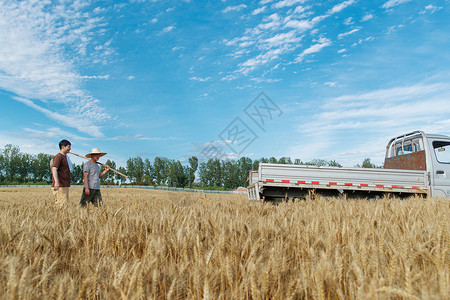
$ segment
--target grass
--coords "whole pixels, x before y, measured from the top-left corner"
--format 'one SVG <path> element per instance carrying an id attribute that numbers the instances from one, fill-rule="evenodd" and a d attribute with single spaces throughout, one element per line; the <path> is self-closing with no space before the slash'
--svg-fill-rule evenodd
<path id="1" fill-rule="evenodd" d="M 320 198 L 293 203 L 269 204 L 248 202 L 245 195 L 229 195 L 186 193 L 131 189 L 102 189 L 104 205 L 101 209 L 77 207 L 82 188 L 71 188 L 70 204 L 63 208 L 54 207 L 50 188 L 1 188 L 0 203 L 0 292 L 0 298 L 15 299 L 279 299 L 450 299 L 450 268 L 449 235 L 450 201 L 443 199 L 384 199 L 376 201 L 329 199 Z"/>

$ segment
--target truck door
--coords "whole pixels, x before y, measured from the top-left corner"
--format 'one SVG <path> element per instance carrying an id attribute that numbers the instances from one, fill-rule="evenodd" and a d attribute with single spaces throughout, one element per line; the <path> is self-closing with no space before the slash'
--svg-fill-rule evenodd
<path id="1" fill-rule="evenodd" d="M 432 193 L 433 197 L 443 197 L 450 198 L 450 140 L 445 140 L 435 139 L 431 141 L 432 151 L 435 153 L 431 153 L 433 166 L 433 174 L 430 174 L 432 179 Z"/>

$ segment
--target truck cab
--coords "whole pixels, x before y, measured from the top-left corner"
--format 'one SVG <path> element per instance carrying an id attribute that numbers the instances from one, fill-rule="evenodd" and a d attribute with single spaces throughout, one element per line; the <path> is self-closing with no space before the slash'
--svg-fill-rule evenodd
<path id="1" fill-rule="evenodd" d="M 450 198 L 450 137 L 442 135 L 425 134 L 423 131 L 415 131 L 410 133 L 391 139 L 386 148 L 386 153 L 384 167 L 386 169 L 421 170 L 427 172 L 430 188 L 431 196 L 436 197 L 443 197 Z"/>

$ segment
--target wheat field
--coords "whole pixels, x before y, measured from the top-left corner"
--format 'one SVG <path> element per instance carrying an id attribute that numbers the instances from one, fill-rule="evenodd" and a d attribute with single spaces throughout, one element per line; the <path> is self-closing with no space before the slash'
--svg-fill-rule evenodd
<path id="1" fill-rule="evenodd" d="M 443 199 L 383 199 L 375 201 L 315 198 L 293 203 L 272 204 L 247 202 L 245 195 L 204 194 L 132 189 L 102 189 L 104 206 L 100 208 L 89 207 L 85 210 L 78 206 L 82 188 L 71 188 L 69 205 L 62 208 L 54 207 L 50 188 L 0 188 L 0 298 L 5 299 L 450 299 L 450 270 L 449 235 L 450 201 Z"/>

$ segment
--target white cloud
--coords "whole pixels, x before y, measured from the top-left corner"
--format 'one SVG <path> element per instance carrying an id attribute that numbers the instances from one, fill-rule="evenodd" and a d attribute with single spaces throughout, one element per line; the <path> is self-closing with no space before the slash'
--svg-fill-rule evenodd
<path id="1" fill-rule="evenodd" d="M 247 28 L 242 36 L 236 37 L 230 40 L 222 41 L 228 46 L 239 47 L 228 55 L 236 59 L 241 57 L 245 57 L 245 61 L 238 63 L 238 69 L 234 71 L 233 80 L 237 74 L 247 75 L 259 67 L 279 59 L 302 46 L 299 42 L 305 37 L 303 33 L 309 31 L 312 36 L 316 35 L 319 31 L 315 26 L 320 22 L 356 2 L 356 0 L 348 0 L 334 6 L 324 14 L 309 18 L 313 12 L 305 12 L 310 6 L 298 6 L 294 9 L 284 10 L 279 10 L 275 13 L 264 17 L 262 22 L 252 28 Z M 303 60 L 303 57 L 309 54 L 319 52 L 322 48 L 331 45 L 331 40 L 321 38 L 317 41 L 297 57 L 296 62 Z M 306 1 L 288 1 L 282 0 L 277 2 L 271 1 L 263 1 L 259 3 L 262 5 L 273 2 L 272 8 L 281 8 L 295 5 Z M 353 19 L 348 19 L 349 22 Z"/>
<path id="2" fill-rule="evenodd" d="M 40 139 L 53 140 L 58 139 L 62 136 L 70 140 L 77 140 L 82 141 L 91 140 L 94 138 L 88 138 L 80 136 L 64 130 L 59 127 L 49 127 L 44 130 L 43 130 L 28 128 L 23 128 L 24 131 L 27 132 L 26 137 L 30 139 Z"/>
<path id="3" fill-rule="evenodd" d="M 257 15 L 264 12 L 266 10 L 266 6 L 265 6 L 258 8 L 252 11 L 252 15 Z"/>
<path id="4" fill-rule="evenodd" d="M 299 14 L 304 12 L 305 10 L 309 8 L 310 7 L 298 6 L 297 6 L 294 11 L 294 14 Z"/>
<path id="5" fill-rule="evenodd" d="M 81 76 L 77 76 L 78 78 L 83 79 L 99 79 L 106 80 L 110 79 L 110 75 L 85 75 Z"/>
<path id="6" fill-rule="evenodd" d="M 292 46 L 288 44 L 283 44 L 283 46 L 273 49 L 271 49 L 258 55 L 254 58 L 248 59 L 243 63 L 239 64 L 240 68 L 238 72 L 245 75 L 249 74 L 250 71 L 254 70 L 257 66 L 266 64 L 274 60 L 279 58 L 283 54 L 292 51 L 297 46 Z"/>
<path id="7" fill-rule="evenodd" d="M 386 2 L 382 5 L 382 8 L 388 9 L 404 3 L 410 2 L 412 0 L 390 0 Z"/>
<path id="8" fill-rule="evenodd" d="M 326 85 L 330 87 L 336 87 L 337 86 L 337 82 L 325 82 L 324 85 Z"/>
<path id="9" fill-rule="evenodd" d="M 331 41 L 329 39 L 325 38 L 320 38 L 317 42 L 317 43 L 304 50 L 301 54 L 297 56 L 296 62 L 300 62 L 303 61 L 304 57 L 307 55 L 319 52 L 325 47 L 331 45 Z"/>
<path id="10" fill-rule="evenodd" d="M 202 78 L 200 77 L 190 77 L 192 78 L 188 78 L 191 80 L 203 82 L 210 80 L 211 77 Z"/>
<path id="11" fill-rule="evenodd" d="M 88 49 L 96 34 L 100 34 L 104 21 L 100 18 L 91 16 L 90 12 L 83 11 L 86 7 L 84 2 L 60 2 L 54 5 L 47 1 L 36 1 L 15 3 L 11 1 L 1 1 L 0 6 L 0 59 L 0 88 L 18 95 L 18 99 L 32 98 L 44 102 L 54 103 L 65 105 L 70 121 L 65 116 L 41 109 L 33 102 L 24 100 L 20 102 L 31 106 L 47 116 L 65 125 L 96 136 L 101 136 L 100 127 L 93 125 L 97 122 L 111 118 L 100 105 L 98 100 L 91 96 L 82 86 L 82 79 L 109 79 L 108 75 L 102 76 L 82 76 L 77 73 L 77 65 L 91 63 L 97 60 L 103 60 L 113 52 L 109 47 L 111 42 L 105 43 L 93 52 L 88 54 Z M 74 120 L 82 116 L 84 127 Z M 93 129 L 86 132 L 85 128 Z"/>
<path id="12" fill-rule="evenodd" d="M 221 81 L 229 81 L 237 79 L 237 75 L 229 75 L 225 76 L 222 78 L 221 77 Z"/>
<path id="13" fill-rule="evenodd" d="M 170 26 L 165 27 L 162 31 L 165 33 L 169 32 L 175 29 L 175 26 L 172 25 Z"/>
<path id="14" fill-rule="evenodd" d="M 258 78 L 254 77 L 256 78 L 251 78 L 250 80 L 255 82 L 258 83 L 264 82 L 269 83 L 273 83 L 281 81 L 281 79 L 264 78 Z"/>
<path id="15" fill-rule="evenodd" d="M 176 46 L 172 48 L 172 51 L 176 51 L 185 49 L 185 47 L 180 46 Z"/>
<path id="16" fill-rule="evenodd" d="M 273 30 L 281 26 L 281 20 L 280 16 L 276 13 L 264 18 L 264 23 L 259 24 L 258 27 L 259 29 L 268 30 Z"/>
<path id="17" fill-rule="evenodd" d="M 342 33 L 338 35 L 338 39 L 342 39 L 344 37 L 352 34 L 359 31 L 361 29 L 355 28 L 357 29 L 354 29 L 350 31 L 343 33 Z"/>
<path id="18" fill-rule="evenodd" d="M 231 150 L 228 146 L 234 142 L 228 140 L 224 141 L 223 139 L 218 141 L 213 141 L 196 146 L 198 152 L 200 153 L 200 160 L 207 160 L 211 158 L 216 158 L 221 160 L 225 160 L 236 159 L 243 156 L 241 154 L 233 152 L 226 152 Z"/>
<path id="19" fill-rule="evenodd" d="M 347 51 L 347 49 L 342 49 L 338 50 L 338 53 L 343 53 Z"/>
<path id="20" fill-rule="evenodd" d="M 135 78 L 135 76 L 131 75 L 126 78 L 129 80 L 134 80 Z"/>
<path id="21" fill-rule="evenodd" d="M 351 17 L 347 18 L 344 22 L 345 25 L 350 25 L 354 24 L 353 19 L 354 18 Z"/>
<path id="22" fill-rule="evenodd" d="M 348 0 L 334 6 L 329 12 L 331 14 L 333 14 L 341 11 L 345 8 L 351 5 L 357 1 L 353 0 Z"/>
<path id="23" fill-rule="evenodd" d="M 373 18 L 374 16 L 371 14 L 366 14 L 361 20 L 361 22 L 364 22 L 369 20 Z"/>
<path id="24" fill-rule="evenodd" d="M 26 105 L 44 114 L 49 118 L 54 120 L 68 127 L 75 128 L 80 131 L 95 137 L 102 137 L 103 135 L 100 130 L 100 127 L 91 124 L 86 120 L 79 117 L 75 117 L 70 115 L 64 115 L 39 106 L 32 101 L 31 100 L 19 97 L 14 97 L 13 99 Z"/>
<path id="25" fill-rule="evenodd" d="M 247 5 L 243 4 L 239 4 L 241 5 L 233 6 L 229 6 L 227 7 L 221 12 L 226 13 L 234 11 L 239 11 L 247 7 Z"/>
<path id="26" fill-rule="evenodd" d="M 310 21 L 306 20 L 289 20 L 285 25 L 285 27 L 292 28 L 294 28 L 302 32 L 313 28 L 313 24 Z"/>
<path id="27" fill-rule="evenodd" d="M 281 8 L 289 6 L 292 6 L 296 4 L 305 2 L 305 0 L 283 0 L 273 4 L 272 6 L 275 8 Z"/>
<path id="28" fill-rule="evenodd" d="M 301 154 L 304 159 L 316 158 L 325 156 L 329 159 L 335 159 L 347 166 L 359 163 L 366 157 L 376 158 L 380 164 L 384 156 L 384 148 L 389 138 L 418 129 L 428 132 L 446 134 L 450 133 L 448 125 L 450 112 L 450 85 L 446 83 L 438 83 L 434 84 L 419 84 L 375 90 L 366 93 L 345 95 L 324 101 L 316 114 L 311 116 L 310 120 L 298 125 L 298 129 L 304 140 L 299 141 L 299 145 L 292 146 L 289 150 L 291 156 L 296 157 Z M 354 141 L 347 140 L 352 136 L 352 132 L 357 132 L 358 139 Z M 310 153 L 301 151 L 311 149 Z M 336 150 L 340 147 L 347 150 Z"/>
<path id="29" fill-rule="evenodd" d="M 302 38 L 302 37 L 297 36 L 295 31 L 291 31 L 286 33 L 281 33 L 269 38 L 265 39 L 262 43 L 264 48 L 270 48 L 279 47 L 280 45 L 291 44 L 295 44 L 300 42 Z"/>
<path id="30" fill-rule="evenodd" d="M 145 140 L 154 141 L 160 141 L 173 140 L 177 140 L 177 138 L 173 137 L 147 137 L 142 134 L 137 134 L 133 136 L 125 135 L 127 136 L 117 136 L 107 139 L 109 140 L 128 141 L 126 142 L 133 141 Z"/>
<path id="31" fill-rule="evenodd" d="M 420 12 L 420 14 L 424 14 L 428 12 L 430 12 L 432 14 L 442 9 L 442 7 L 438 7 L 430 4 L 431 5 L 427 5 L 424 10 Z"/>

